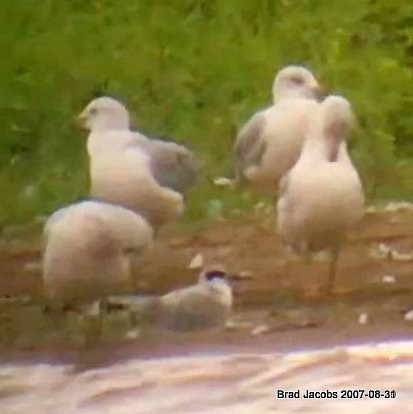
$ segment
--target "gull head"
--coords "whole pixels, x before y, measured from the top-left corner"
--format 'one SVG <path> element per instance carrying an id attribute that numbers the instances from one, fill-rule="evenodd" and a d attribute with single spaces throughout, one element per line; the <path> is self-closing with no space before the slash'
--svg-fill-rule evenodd
<path id="1" fill-rule="evenodd" d="M 342 140 L 348 137 L 350 129 L 354 122 L 354 117 L 351 105 L 348 100 L 341 96 L 335 95 L 330 95 L 321 103 L 323 131 L 325 135 L 337 139 Z"/>
<path id="2" fill-rule="evenodd" d="M 80 124 L 87 129 L 92 131 L 95 130 L 111 130 L 115 129 L 118 130 L 129 129 L 129 115 L 125 106 L 118 101 L 110 97 L 100 97 L 91 101 L 84 109 L 78 117 Z"/>
<path id="3" fill-rule="evenodd" d="M 337 159 L 338 149 L 341 142 L 346 140 L 350 134 L 350 130 L 354 123 L 354 115 L 350 103 L 344 98 L 340 96 L 332 95 L 324 100 L 320 106 L 321 112 L 321 121 L 322 135 L 326 142 L 327 146 L 327 157 L 330 161 L 334 161 Z"/>
<path id="4" fill-rule="evenodd" d="M 282 69 L 276 74 L 273 85 L 273 97 L 274 103 L 286 98 L 300 98 L 319 99 L 325 92 L 311 72 L 311 71 L 301 66 L 291 65 Z"/>

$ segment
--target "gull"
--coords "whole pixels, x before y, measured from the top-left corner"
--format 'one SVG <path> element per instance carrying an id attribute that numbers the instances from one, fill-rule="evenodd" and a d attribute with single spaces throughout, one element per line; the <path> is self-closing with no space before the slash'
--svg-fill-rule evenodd
<path id="1" fill-rule="evenodd" d="M 193 153 L 185 147 L 172 142 L 152 139 L 130 129 L 129 113 L 124 105 L 111 97 L 101 97 L 91 101 L 79 116 L 80 120 L 86 128 L 90 130 L 87 143 L 87 148 L 90 161 L 90 193 L 92 197 L 127 207 L 145 216 L 156 231 L 165 224 L 178 218 L 182 215 L 184 208 L 184 197 L 195 182 L 196 174 L 196 167 Z"/>
<path id="2" fill-rule="evenodd" d="M 310 122 L 318 108 L 317 98 L 321 95 L 321 88 L 314 76 L 309 70 L 301 66 L 292 65 L 281 69 L 276 75 L 272 88 L 273 98 L 273 105 L 256 113 L 242 128 L 237 136 L 234 148 L 236 161 L 236 172 L 235 183 L 247 183 L 254 187 L 275 192 L 281 178 L 294 164 L 298 159 L 306 131 Z"/>
<path id="3" fill-rule="evenodd" d="M 134 212 L 123 207 L 99 201 L 82 201 L 57 210 L 48 220 L 44 228 L 45 244 L 43 259 L 43 281 L 46 295 L 55 308 L 62 309 L 66 307 L 75 308 L 106 298 L 110 294 L 120 292 L 130 280 L 131 274 L 130 268 L 132 257 L 140 255 L 143 251 L 151 246 L 153 238 L 153 230 L 144 218 Z"/>
<path id="4" fill-rule="evenodd" d="M 337 262 L 343 237 L 347 231 L 359 223 L 363 217 L 365 200 L 359 176 L 349 156 L 346 143 L 354 118 L 350 103 L 344 97 L 331 95 L 320 106 L 318 116 L 313 118 L 299 159 L 295 165 L 281 181 L 279 191 L 280 195 L 277 206 L 277 230 L 282 242 L 296 252 L 306 256 L 313 252 L 327 251 L 332 255 L 325 292 L 331 292 L 333 288 Z"/>

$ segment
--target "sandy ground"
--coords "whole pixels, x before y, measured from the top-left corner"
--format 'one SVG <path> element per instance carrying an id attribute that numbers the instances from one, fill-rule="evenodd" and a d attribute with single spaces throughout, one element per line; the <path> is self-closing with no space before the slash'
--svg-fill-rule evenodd
<path id="1" fill-rule="evenodd" d="M 219 222 L 192 234 L 169 231 L 162 234 L 152 251 L 143 259 L 135 273 L 136 285 L 140 292 L 160 293 L 195 282 L 198 270 L 188 270 L 188 264 L 196 254 L 202 253 L 207 265 L 224 265 L 229 272 L 248 272 L 250 279 L 237 282 L 234 286 L 235 301 L 234 320 L 242 323 L 223 331 L 184 335 L 147 335 L 142 338 L 120 342 L 119 336 L 97 346 L 86 358 L 89 362 L 105 360 L 138 352 L 150 356 L 164 353 L 198 351 L 204 349 L 259 350 L 283 350 L 336 345 L 342 343 L 374 341 L 384 339 L 413 337 L 413 322 L 404 320 L 404 314 L 413 307 L 413 210 L 368 213 L 361 226 L 349 235 L 340 258 L 334 295 L 327 298 L 319 296 L 318 289 L 326 280 L 327 265 L 326 261 L 301 262 L 286 255 L 275 236 L 270 218 L 253 218 Z M 37 354 L 52 358 L 60 358 L 73 352 L 73 346 L 62 326 L 62 320 L 50 320 L 37 300 L 43 294 L 39 264 L 41 255 L 38 240 L 4 245 L 0 253 L 0 356 L 26 358 Z M 15 296 L 29 295 L 36 300 L 25 303 L 15 303 Z"/>

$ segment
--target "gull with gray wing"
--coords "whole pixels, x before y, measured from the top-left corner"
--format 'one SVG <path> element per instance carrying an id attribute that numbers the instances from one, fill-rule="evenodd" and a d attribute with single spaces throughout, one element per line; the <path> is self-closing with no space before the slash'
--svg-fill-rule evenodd
<path id="1" fill-rule="evenodd" d="M 86 128 L 90 130 L 87 145 L 90 163 L 91 196 L 130 208 L 145 216 L 156 230 L 165 224 L 180 217 L 184 209 L 184 196 L 194 183 L 196 174 L 196 167 L 193 153 L 185 147 L 172 142 L 151 139 L 139 133 L 130 130 L 129 114 L 124 105 L 110 97 L 100 97 L 89 103 L 80 116 Z"/>
<path id="2" fill-rule="evenodd" d="M 278 72 L 273 83 L 273 105 L 256 113 L 244 126 L 240 131 L 237 137 L 234 148 L 236 161 L 236 183 L 248 183 L 253 187 L 265 189 L 275 192 L 281 178 L 294 164 L 298 159 L 308 125 L 318 107 L 317 99 L 321 93 L 321 88 L 314 76 L 308 69 L 300 66 L 287 66 Z"/>

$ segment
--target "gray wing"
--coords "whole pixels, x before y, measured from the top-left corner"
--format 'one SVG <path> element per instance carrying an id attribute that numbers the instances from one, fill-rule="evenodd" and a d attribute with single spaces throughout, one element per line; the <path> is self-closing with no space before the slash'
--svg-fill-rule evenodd
<path id="1" fill-rule="evenodd" d="M 234 148 L 236 160 L 236 171 L 237 179 L 241 179 L 243 175 L 243 171 L 247 168 L 254 165 L 259 165 L 266 149 L 266 142 L 261 138 L 265 123 L 265 117 L 263 112 L 258 112 L 246 123 L 239 133 L 236 140 Z"/>
<path id="2" fill-rule="evenodd" d="M 165 295 L 161 298 L 161 309 L 159 317 L 160 324 L 170 329 L 178 331 L 192 331 L 200 329 L 204 329 L 213 326 L 216 318 L 215 318 L 213 306 L 207 292 L 203 292 L 199 285 L 189 287 L 177 290 Z"/>
<path id="3" fill-rule="evenodd" d="M 197 168 L 194 154 L 184 146 L 168 141 L 149 139 L 142 136 L 138 136 L 138 143 L 150 156 L 150 165 L 151 171 L 155 179 L 161 186 L 166 187 L 185 195 L 195 183 L 197 176 Z"/>

